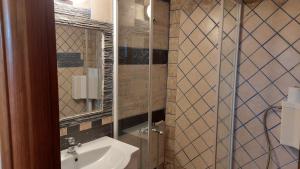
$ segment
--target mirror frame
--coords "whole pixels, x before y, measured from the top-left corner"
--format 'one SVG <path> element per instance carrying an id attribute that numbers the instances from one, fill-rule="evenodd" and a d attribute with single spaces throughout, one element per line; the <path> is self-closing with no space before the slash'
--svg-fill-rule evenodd
<path id="1" fill-rule="evenodd" d="M 73 6 L 56 2 L 54 4 L 55 24 L 57 24 L 82 28 L 89 29 L 97 30 L 102 32 L 104 36 L 104 43 L 103 68 L 103 93 L 102 104 L 103 108 L 102 111 L 90 112 L 83 114 L 73 116 L 60 119 L 60 128 L 63 128 L 72 126 L 77 125 L 83 122 L 98 120 L 105 116 L 112 115 L 113 91 L 112 84 L 113 86 L 113 77 L 112 79 L 113 71 L 113 39 L 112 35 L 113 29 L 113 25 L 110 23 L 105 23 L 90 19 L 90 10 L 73 7 Z"/>

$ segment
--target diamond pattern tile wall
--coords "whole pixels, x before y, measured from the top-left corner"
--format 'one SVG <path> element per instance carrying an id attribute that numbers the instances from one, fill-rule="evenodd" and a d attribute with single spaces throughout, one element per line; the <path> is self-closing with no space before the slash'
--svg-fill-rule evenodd
<path id="1" fill-rule="evenodd" d="M 242 24 L 242 29 L 244 36 L 241 45 L 241 50 L 244 58 L 240 60 L 239 67 L 239 79 L 244 79 L 238 86 L 238 91 L 237 95 L 241 102 L 238 104 L 236 117 L 234 160 L 234 168 L 265 168 L 267 156 L 267 147 L 265 137 L 263 131 L 263 110 L 273 105 L 280 105 L 281 101 L 287 97 L 287 88 L 291 86 L 299 86 L 300 82 L 300 53 L 300 49 L 298 44 L 300 39 L 300 23 L 297 17 L 300 16 L 300 0 L 288 0 L 280 2 L 275 0 L 265 0 L 258 4 L 246 5 L 243 14 L 244 20 Z M 268 127 L 272 144 L 272 153 L 271 168 L 283 168 L 296 169 L 298 162 L 298 151 L 288 147 L 279 144 L 280 122 L 280 112 L 273 112 L 269 117 Z"/>
<path id="2" fill-rule="evenodd" d="M 80 114 L 85 111 L 86 106 L 85 105 L 85 100 L 74 100 L 72 97 L 72 76 L 75 75 L 83 75 L 84 71 L 83 67 L 76 67 L 72 68 L 58 68 L 58 74 L 59 94 L 59 102 L 60 118 L 73 116 L 79 114 Z"/>
<path id="3" fill-rule="evenodd" d="M 177 89 L 176 106 L 175 133 L 175 161 L 175 168 L 212 168 L 214 164 L 215 121 L 216 117 L 215 108 L 216 80 L 217 80 L 216 64 L 218 49 L 217 45 L 218 33 L 218 12 L 220 12 L 220 5 L 218 1 L 209 1 L 189 0 L 183 2 L 180 15 L 179 36 L 179 44 L 178 49 L 179 55 L 177 65 Z"/>
<path id="4" fill-rule="evenodd" d="M 212 137 L 215 133 L 214 119 L 216 118 L 215 114 L 213 96 L 215 94 L 216 66 L 219 55 L 217 50 L 218 25 L 220 8 L 218 1 L 194 0 L 183 1 L 179 0 L 171 0 L 171 24 L 179 29 L 178 34 L 174 34 L 170 37 L 169 70 L 167 112 L 166 116 L 168 133 L 166 159 L 166 168 L 212 168 L 214 160 L 214 153 Z M 263 110 L 272 105 L 280 105 L 281 100 L 286 97 L 288 86 L 300 85 L 300 0 L 265 0 L 258 3 L 248 5 L 244 4 L 240 55 L 239 61 L 236 116 L 234 148 L 234 168 L 265 168 L 267 147 L 265 137 L 263 133 Z M 218 116 L 218 151 L 217 168 L 228 168 L 228 153 L 230 121 L 233 72 L 233 63 L 235 44 L 235 3 L 225 3 L 225 8 L 223 46 L 221 60 L 220 84 L 223 88 L 220 92 L 219 112 Z M 271 168 L 297 169 L 298 161 L 298 151 L 279 144 L 280 121 L 280 112 L 273 112 L 269 117 L 268 127 L 273 148 Z M 178 72 L 173 72 L 176 65 Z M 177 87 L 173 86 L 176 81 Z"/>
<path id="5" fill-rule="evenodd" d="M 83 41 L 85 37 L 84 30 L 83 28 L 78 28 L 70 26 L 56 25 L 56 40 L 57 52 L 79 52 L 83 53 L 85 48 L 85 41 Z"/>
<path id="6" fill-rule="evenodd" d="M 86 106 L 84 100 L 74 100 L 72 97 L 72 75 L 84 75 L 84 67 L 69 67 L 67 68 L 58 68 L 58 78 L 59 100 L 59 104 L 60 118 L 73 116 L 81 113 L 85 111 Z M 72 27 L 70 26 L 56 25 L 56 44 L 57 52 L 66 53 L 81 53 L 81 56 L 83 56 L 85 47 L 84 35 L 84 29 L 80 28 Z"/>

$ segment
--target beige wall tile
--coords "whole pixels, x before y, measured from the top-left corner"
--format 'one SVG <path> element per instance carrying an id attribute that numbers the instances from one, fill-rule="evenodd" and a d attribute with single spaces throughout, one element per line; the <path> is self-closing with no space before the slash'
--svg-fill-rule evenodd
<path id="1" fill-rule="evenodd" d="M 177 69 L 176 71 L 177 65 L 175 64 L 168 64 L 168 76 L 172 77 L 176 77 L 177 73 L 176 74 Z"/>
<path id="2" fill-rule="evenodd" d="M 109 124 L 113 122 L 113 120 L 112 116 L 107 116 L 109 117 L 103 117 L 102 120 L 102 125 L 104 125 Z"/>
<path id="3" fill-rule="evenodd" d="M 175 115 L 170 114 L 166 114 L 166 125 L 168 126 L 175 127 Z"/>
<path id="4" fill-rule="evenodd" d="M 170 11 L 170 24 L 179 24 L 180 22 L 180 11 L 178 10 L 173 10 L 175 11 Z"/>
<path id="5" fill-rule="evenodd" d="M 170 114 L 175 115 L 176 111 L 176 103 L 172 102 L 168 101 L 170 102 L 167 102 L 167 108 L 166 113 Z"/>
<path id="6" fill-rule="evenodd" d="M 298 40 L 300 36 L 300 24 L 298 23 L 299 22 L 294 21 L 290 22 L 281 32 L 280 30 L 280 33 L 284 38 L 285 39 L 291 44 L 292 44 Z"/>
<path id="7" fill-rule="evenodd" d="M 178 38 L 169 38 L 169 50 L 177 50 L 178 48 Z"/>
<path id="8" fill-rule="evenodd" d="M 61 128 L 60 131 L 60 137 L 65 136 L 69 133 L 67 133 L 67 128 Z"/>
<path id="9" fill-rule="evenodd" d="M 181 9 L 182 5 L 182 2 L 183 4 L 184 0 L 171 0 L 171 10 L 176 10 Z"/>
<path id="10" fill-rule="evenodd" d="M 283 7 L 284 10 L 289 14 L 294 17 L 295 17 L 299 14 L 300 8 L 300 2 L 297 0 L 289 0 Z"/>
<path id="11" fill-rule="evenodd" d="M 170 26 L 169 37 L 170 37 L 174 38 L 179 36 L 179 24 L 173 24 L 171 25 Z"/>
<path id="12" fill-rule="evenodd" d="M 176 109 L 176 120 L 172 117 L 165 117 L 168 122 L 175 120 L 175 122 L 170 124 L 175 124 L 175 152 L 177 153 L 176 160 L 170 160 L 170 166 L 177 166 L 174 168 L 193 168 L 194 164 L 203 164 L 203 166 L 208 167 L 202 159 L 193 160 L 194 157 L 198 156 L 200 157 L 202 152 L 196 151 L 190 147 L 194 146 L 190 140 L 196 139 L 200 133 L 203 134 L 211 126 L 216 124 L 211 124 L 207 126 L 206 122 L 199 120 L 200 114 L 205 114 L 207 109 L 203 110 L 204 101 L 200 102 L 198 100 L 201 96 L 198 91 L 204 91 L 201 85 L 195 85 L 200 81 L 207 83 L 202 76 L 205 75 L 208 81 L 207 87 L 206 91 L 210 90 L 210 84 L 212 87 L 215 83 L 214 77 L 216 80 L 216 73 L 209 73 L 210 69 L 213 69 L 207 61 L 203 64 L 199 70 L 195 69 L 198 63 L 205 57 L 209 60 L 208 54 L 214 47 L 207 39 L 202 43 L 202 47 L 198 50 L 194 44 L 198 44 L 203 40 L 205 36 L 202 32 L 208 31 L 207 26 L 201 26 L 210 23 L 211 29 L 215 26 L 213 21 L 207 19 L 202 23 L 198 23 L 208 15 L 200 8 L 194 8 L 197 6 L 191 1 L 183 1 L 181 6 L 186 12 L 181 12 L 181 10 L 175 10 L 171 12 L 171 23 L 175 24 L 180 23 L 180 27 L 182 30 L 179 34 L 179 42 L 177 38 L 170 38 L 169 59 L 169 67 L 168 80 L 169 88 L 174 89 L 176 86 L 177 90 L 168 90 L 168 104 L 167 113 L 172 112 Z M 177 25 L 171 25 L 170 35 L 175 37 L 175 34 Z M 212 102 L 213 95 L 208 95 L 206 96 L 207 101 Z M 171 10 L 180 8 L 175 5 L 171 2 Z M 209 148 L 203 143 L 201 148 L 205 150 Z M 211 123 L 211 115 L 206 117 L 206 118 L 209 123 Z M 193 21 L 190 20 L 186 14 L 192 15 Z M 188 157 L 183 155 L 182 151 L 188 152 Z M 198 125 L 191 125 L 199 119 Z M 174 20 L 175 16 L 180 19 L 180 22 Z M 198 26 L 204 29 L 202 30 L 198 29 L 194 30 Z M 188 35 L 191 40 L 186 40 L 186 35 Z M 211 40 L 214 41 L 213 36 L 210 36 Z M 170 101 L 175 102 L 175 107 L 173 103 L 169 103 Z M 200 130 L 206 129 L 206 130 L 199 133 Z M 187 146 L 191 149 L 183 149 Z M 216 13 L 214 12 L 213 18 L 215 18 Z M 176 80 L 170 77 L 176 77 Z M 211 165 L 212 160 L 208 163 Z M 172 84 L 176 81 L 176 85 Z M 195 108 L 191 108 L 196 104 Z M 209 108 L 207 104 L 205 108 Z M 169 144 L 173 142 L 165 142 Z M 205 54 L 204 57 L 201 53 Z M 207 92 L 203 93 L 204 96 Z M 181 14 L 181 16 L 176 15 Z"/>
<path id="13" fill-rule="evenodd" d="M 177 63 L 178 52 L 176 51 L 169 51 L 168 58 L 168 62 L 169 64 L 174 63 L 172 64 Z"/>
<path id="14" fill-rule="evenodd" d="M 92 123 L 90 122 L 83 122 L 85 123 L 81 123 L 80 126 L 80 131 L 82 131 L 87 130 L 92 128 Z"/>
<path id="15" fill-rule="evenodd" d="M 127 117 L 137 115 L 140 113 L 146 113 L 148 108 L 148 103 L 147 99 L 140 99 L 143 98 L 147 98 L 148 89 L 147 91 L 148 83 L 148 65 L 119 65 L 119 110 L 121 119 Z M 167 65 L 153 65 L 153 78 L 152 76 L 153 84 L 152 83 L 153 91 L 153 98 L 152 102 L 153 106 L 153 111 L 158 110 L 165 108 L 166 104 L 166 97 L 167 89 L 166 91 L 167 83 Z"/>

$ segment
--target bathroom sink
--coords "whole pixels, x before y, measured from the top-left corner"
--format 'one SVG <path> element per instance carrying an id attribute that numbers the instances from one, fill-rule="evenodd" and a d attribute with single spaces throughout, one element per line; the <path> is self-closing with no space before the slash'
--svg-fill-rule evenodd
<path id="1" fill-rule="evenodd" d="M 81 146 L 76 148 L 76 154 L 70 154 L 65 150 L 61 151 L 61 168 L 64 169 L 121 169 L 128 168 L 129 164 L 131 167 L 137 165 L 138 160 L 136 159 L 137 157 L 138 148 L 108 137 L 102 137 L 102 138 L 86 143 Z"/>

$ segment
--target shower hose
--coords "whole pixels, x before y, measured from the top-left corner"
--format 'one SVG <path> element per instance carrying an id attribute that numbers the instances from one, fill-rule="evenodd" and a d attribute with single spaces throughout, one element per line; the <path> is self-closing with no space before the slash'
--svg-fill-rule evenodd
<path id="1" fill-rule="evenodd" d="M 267 122 L 267 118 L 270 111 L 272 110 L 273 111 L 280 110 L 283 108 L 280 106 L 274 106 L 270 107 L 265 110 L 264 111 L 264 116 L 263 121 L 264 127 L 264 131 L 267 142 L 268 150 L 268 157 L 266 167 L 266 169 L 269 169 L 271 158 L 272 146 L 269 135 L 268 131 Z"/>

